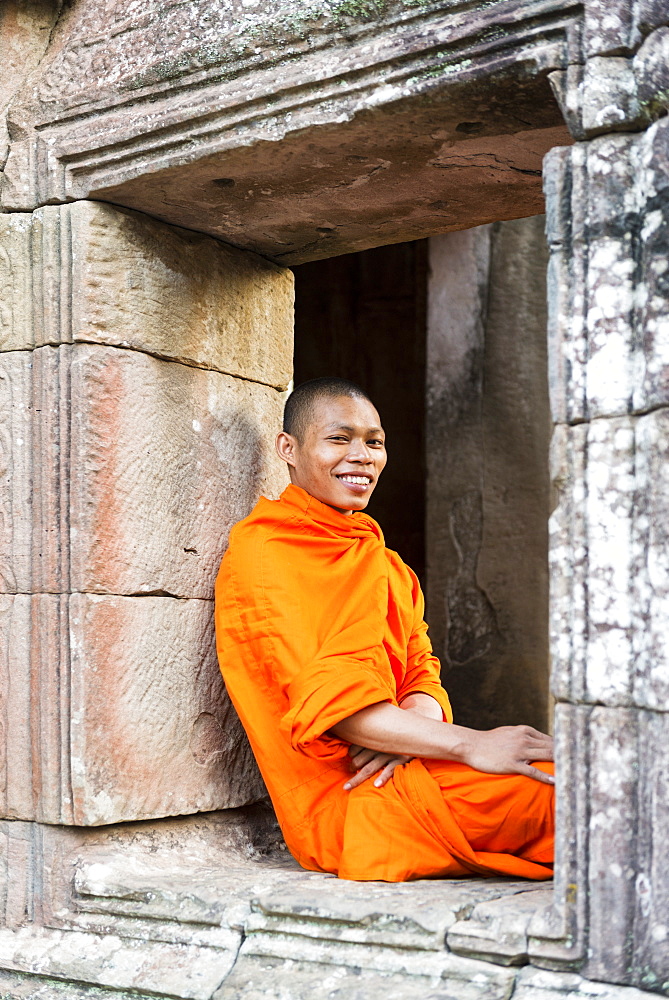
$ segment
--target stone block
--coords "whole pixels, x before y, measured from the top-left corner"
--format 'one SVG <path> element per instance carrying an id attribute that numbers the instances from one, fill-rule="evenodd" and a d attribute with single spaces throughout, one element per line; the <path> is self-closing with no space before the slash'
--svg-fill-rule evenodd
<path id="1" fill-rule="evenodd" d="M 7 699 L 3 707 L 6 783 L 5 817 L 91 825 L 233 807 L 259 799 L 265 793 L 243 730 L 227 697 L 217 665 L 214 642 L 212 602 L 161 597 L 126 597 L 77 594 L 3 597 L 0 614 L 4 617 L 2 671 Z"/>
<path id="2" fill-rule="evenodd" d="M 119 991 L 76 983 L 60 981 L 46 977 L 0 970 L 0 1000 L 148 1000 L 157 1000 L 156 995 L 151 998 L 146 994 L 135 992 Z"/>
<path id="3" fill-rule="evenodd" d="M 284 959 L 271 956 L 241 956 L 233 970 L 213 996 L 211 1000 L 236 1000 L 243 996 L 245 1000 L 342 1000 L 369 1000 L 373 997 L 390 996 L 399 1000 L 456 1000 L 506 1000 L 513 984 L 487 981 L 472 974 L 470 978 L 441 977 L 437 975 L 412 975 L 364 969 L 357 966 L 333 965 L 321 962 L 303 961 L 297 953 L 294 957 Z"/>
<path id="4" fill-rule="evenodd" d="M 272 933 L 290 935 L 314 941 L 325 938 L 344 943 L 380 946 L 417 951 L 442 951 L 445 946 L 446 936 L 458 921 L 465 922 L 478 906 L 494 900 L 503 909 L 528 887 L 526 883 L 492 879 L 484 881 L 471 880 L 423 881 L 399 884 L 322 881 L 322 877 L 303 875 L 301 879 L 293 877 L 265 892 L 256 894 L 245 927 L 247 933 L 257 935 L 259 940 Z"/>
<path id="5" fill-rule="evenodd" d="M 71 662 L 71 706 L 70 710 L 72 807 L 73 822 L 83 826 L 237 806 L 261 797 L 264 790 L 241 726 L 226 696 L 216 660 L 211 602 L 154 597 L 128 598 L 74 594 L 70 600 Z"/>
<path id="6" fill-rule="evenodd" d="M 666 456 L 669 445 L 669 410 L 660 409 L 639 417 L 604 419 L 571 428 L 557 428 L 553 443 L 554 480 L 559 500 L 551 519 L 553 690 L 557 698 L 616 706 L 634 705 L 664 712 L 669 710 L 667 621 L 669 596 L 669 564 L 667 560 L 667 493 Z"/>
<path id="7" fill-rule="evenodd" d="M 584 973 L 594 979 L 619 982 L 665 993 L 669 976 L 669 930 L 667 924 L 669 889 L 663 846 L 669 833 L 668 783 L 669 763 L 669 715 L 630 709 L 595 708 L 591 714 L 589 781 L 590 792 L 589 881 L 590 908 L 588 926 L 589 948 Z"/>
<path id="8" fill-rule="evenodd" d="M 122 594 L 161 592 L 180 597 L 209 598 L 231 526 L 249 512 L 260 494 L 276 497 L 286 485 L 286 471 L 273 449 L 273 438 L 281 423 L 282 396 L 273 389 L 215 373 L 155 359 L 138 352 L 83 346 L 73 349 L 70 360 L 72 387 L 71 581 L 73 590 Z"/>
<path id="9" fill-rule="evenodd" d="M 581 968 L 587 947 L 586 926 L 588 901 L 587 884 L 589 800 L 588 796 L 587 773 L 589 749 L 589 718 L 592 708 L 559 704 L 555 708 L 556 812 L 555 873 L 554 898 L 551 904 L 532 915 L 527 930 L 529 959 L 535 965 L 547 968 Z"/>
<path id="10" fill-rule="evenodd" d="M 115 989 L 133 989 L 139 986 L 151 994 L 165 995 L 182 1000 L 208 1000 L 232 965 L 232 957 L 221 950 L 206 952 L 194 946 L 176 946 L 162 943 L 119 938 L 113 935 L 94 935 L 85 933 L 48 930 L 33 926 L 12 930 L 0 929 L 0 964 L 5 970 L 40 974 L 68 981 L 77 980 Z"/>
<path id="11" fill-rule="evenodd" d="M 12 145 L 6 169 L 3 204 L 10 212 L 87 198 L 123 205 L 292 264 L 540 212 L 541 159 L 548 148 L 571 140 L 546 81 L 546 73 L 577 62 L 581 7 L 500 0 L 468 9 L 411 2 L 372 4 L 335 0 L 328 4 L 289 0 L 248 4 L 231 18 L 228 9 L 197 0 L 172 10 L 170 35 L 165 35 L 162 6 L 154 0 L 139 0 L 132 17 L 109 1 L 85 0 L 61 19 L 39 71 L 12 106 Z"/>
<path id="12" fill-rule="evenodd" d="M 274 453 L 272 438 L 281 421 L 282 397 L 275 389 L 215 372 L 161 360 L 139 352 L 77 343 L 0 355 L 0 393 L 4 400 L 0 455 L 7 474 L 0 482 L 0 590 L 7 592 L 57 592 L 69 590 L 126 594 L 162 593 L 185 598 L 210 598 L 230 527 L 249 512 L 260 494 L 277 497 L 287 482 L 285 469 Z"/>
<path id="13" fill-rule="evenodd" d="M 293 274 L 253 254 L 224 245 L 210 237 L 165 225 L 151 218 L 101 203 L 84 201 L 62 207 L 48 206 L 33 213 L 0 216 L 0 269 L 10 294 L 0 314 L 0 348 L 6 350 L 27 349 L 48 344 L 91 342 L 124 347 L 284 388 L 291 376 L 292 347 Z"/>
<path id="14" fill-rule="evenodd" d="M 347 978 L 350 969 L 362 977 L 363 988 L 358 995 L 361 999 L 396 988 L 407 988 L 410 999 L 428 996 L 442 998 L 456 997 L 460 1000 L 508 1000 L 515 976 L 514 971 L 447 953 L 426 952 L 367 945 L 355 945 L 326 939 L 310 940 L 286 934 L 260 934 L 247 934 L 232 973 L 223 984 L 215 1000 L 231 1000 L 239 995 L 241 984 L 254 985 L 258 991 L 251 996 L 268 996 L 260 991 L 269 987 L 277 991 L 269 997 L 301 1000 L 308 995 L 303 991 L 308 984 L 313 989 L 317 977 L 330 980 L 336 989 L 337 979 L 343 978 L 342 999 L 349 996 Z M 292 982 L 299 988 L 291 994 Z"/>
<path id="15" fill-rule="evenodd" d="M 626 0 L 587 0 L 584 6 L 584 50 L 587 57 L 618 54 L 631 51 L 638 39 L 634 18 L 634 4 Z"/>
<path id="16" fill-rule="evenodd" d="M 598 134 L 629 130 L 647 123 L 646 110 L 639 101 L 637 80 L 631 59 L 614 56 L 595 55 L 587 60 L 580 92 L 581 100 L 581 137 L 591 137 Z"/>
<path id="17" fill-rule="evenodd" d="M 468 918 L 457 922 L 448 930 L 447 941 L 449 949 L 456 953 L 502 965 L 524 965 L 528 960 L 528 927 L 535 913 L 553 904 L 553 887 L 548 889 L 534 888 L 504 898 L 478 903 Z"/>
<path id="18" fill-rule="evenodd" d="M 551 154 L 547 159 L 546 193 L 552 205 L 548 228 L 552 257 L 550 279 L 553 292 L 549 325 L 549 365 L 551 373 L 551 400 L 554 420 L 567 422 L 639 412 L 669 403 L 669 340 L 664 309 L 667 291 L 666 258 L 669 233 L 665 178 L 669 139 L 668 122 L 663 119 L 640 136 L 604 136 L 584 146 Z"/>
<path id="19" fill-rule="evenodd" d="M 570 965 L 588 978 L 665 992 L 669 974 L 669 936 L 666 917 L 669 904 L 664 845 L 669 834 L 668 757 L 669 714 L 636 709 L 558 705 L 556 721 L 557 799 L 556 885 L 554 905 L 531 921 L 529 959 L 534 965 L 561 970 Z"/>
<path id="20" fill-rule="evenodd" d="M 591 981 L 573 972 L 551 972 L 528 966 L 519 972 L 513 1000 L 577 1000 L 651 1000 L 660 995 L 647 992 L 631 987 Z"/>
<path id="21" fill-rule="evenodd" d="M 667 64 L 669 45 L 669 28 L 663 27 L 652 32 L 642 45 L 633 60 L 633 68 L 637 89 L 638 101 L 649 117 L 657 117 L 666 112 L 669 99 L 669 70 Z"/>
<path id="22" fill-rule="evenodd" d="M 31 352 L 15 351 L 8 353 L 0 353 L 0 593 L 28 593 L 31 588 L 31 526 L 34 503 L 40 499 L 33 494 L 32 469 L 34 458 L 32 444 L 33 407 L 32 390 Z"/>

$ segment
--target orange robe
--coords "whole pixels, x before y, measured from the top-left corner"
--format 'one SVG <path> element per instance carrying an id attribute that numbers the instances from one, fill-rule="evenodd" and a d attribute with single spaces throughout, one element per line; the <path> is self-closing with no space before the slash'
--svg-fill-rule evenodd
<path id="1" fill-rule="evenodd" d="M 441 705 L 445 720 L 452 721 L 450 703 L 439 679 L 439 664 L 432 652 L 423 617 L 424 602 L 416 577 L 397 554 L 386 548 L 378 523 L 364 513 L 342 514 L 291 484 L 277 502 L 261 498 L 252 513 L 233 528 L 216 584 L 216 629 L 218 657 L 226 686 L 247 733 L 290 851 L 303 867 L 356 880 L 402 881 L 414 878 L 494 874 L 549 879 L 553 857 L 553 787 L 520 775 L 492 776 L 447 760 L 416 759 L 396 769 L 389 783 L 377 789 L 371 779 L 347 793 L 342 787 L 351 774 L 347 743 L 327 734 L 336 723 L 367 706 L 384 701 L 397 705 L 410 693 L 425 692 Z"/>

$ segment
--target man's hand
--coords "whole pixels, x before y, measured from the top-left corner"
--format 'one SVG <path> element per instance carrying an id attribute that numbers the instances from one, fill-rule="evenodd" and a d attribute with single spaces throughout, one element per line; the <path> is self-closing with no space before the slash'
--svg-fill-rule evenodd
<path id="1" fill-rule="evenodd" d="M 351 758 L 352 767 L 358 772 L 343 786 L 346 791 L 351 790 L 380 771 L 373 784 L 377 787 L 382 787 L 391 777 L 395 768 L 409 762 L 412 758 L 408 756 L 396 755 L 367 749 L 353 744 L 348 751 Z"/>
<path id="2" fill-rule="evenodd" d="M 470 736 L 465 742 L 461 757 L 468 765 L 482 772 L 497 774 L 523 774 L 545 783 L 555 784 L 552 776 L 531 765 L 530 761 L 550 761 L 554 759 L 552 738 L 529 726 L 519 725 L 501 727 L 487 731 L 470 731 Z"/>

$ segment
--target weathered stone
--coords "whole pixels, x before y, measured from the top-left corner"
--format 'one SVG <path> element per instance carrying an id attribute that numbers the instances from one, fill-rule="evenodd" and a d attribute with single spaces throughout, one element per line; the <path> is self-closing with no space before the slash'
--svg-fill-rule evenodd
<path id="1" fill-rule="evenodd" d="M 449 930 L 447 936 L 448 947 L 453 952 L 503 965 L 522 965 L 528 961 L 528 941 L 527 932 L 529 924 L 535 914 L 553 903 L 553 887 L 549 889 L 535 888 L 502 898 L 478 903 L 466 920 L 457 921 Z"/>
<path id="2" fill-rule="evenodd" d="M 35 69 L 46 50 L 62 5 L 60 0 L 4 0 L 0 9 L 0 49 L 3 55 L 3 70 L 0 79 L 0 172 L 4 166 L 9 148 L 9 137 L 6 126 L 6 113 L 8 105 L 25 82 L 30 73 Z"/>
<path id="3" fill-rule="evenodd" d="M 140 940 L 121 939 L 114 936 L 47 930 L 33 926 L 14 930 L 0 930 L 0 962 L 4 969 L 34 973 L 69 980 L 81 980 L 118 989 L 132 989 L 137 986 L 150 993 L 165 994 L 185 1000 L 208 1000 L 232 965 L 231 956 L 221 951 L 212 951 L 208 954 L 193 946 L 178 946 Z"/>
<path id="4" fill-rule="evenodd" d="M 103 988 L 93 987 L 60 981 L 43 977 L 9 972 L 0 970 L 0 1000 L 145 1000 L 156 1000 L 156 993 L 151 996 L 133 991 L 133 993 L 113 991 Z"/>
<path id="5" fill-rule="evenodd" d="M 587 61 L 582 84 L 582 104 L 581 119 L 583 136 L 589 137 L 602 133 L 625 131 L 645 125 L 647 121 L 645 110 L 640 103 L 638 94 L 637 81 L 631 60 L 623 58 L 607 56 L 594 56 Z"/>
<path id="6" fill-rule="evenodd" d="M 272 933 L 289 934 L 314 940 L 322 938 L 343 943 L 381 945 L 404 949 L 439 951 L 444 950 L 447 932 L 458 921 L 466 921 L 478 904 L 490 900 L 504 902 L 529 888 L 528 884 L 495 879 L 489 881 L 465 880 L 428 881 L 402 884 L 332 882 L 322 886 L 316 879 L 303 876 L 301 880 L 291 879 L 254 899 L 251 913 L 245 924 L 246 933 Z"/>
<path id="7" fill-rule="evenodd" d="M 582 147 L 555 152 L 548 157 L 546 189 L 552 202 L 548 230 L 552 253 L 550 286 L 553 291 L 549 324 L 549 356 L 553 417 L 559 421 L 572 421 L 643 411 L 669 403 L 669 341 L 664 304 L 667 292 L 666 256 L 669 227 L 665 196 L 669 133 L 667 121 L 660 121 L 641 136 L 602 137 Z"/>
<path id="8" fill-rule="evenodd" d="M 33 503 L 32 480 L 33 449 L 32 444 L 32 396 L 31 355 L 27 352 L 0 353 L 0 483 L 0 593 L 28 593 L 31 588 L 31 528 Z"/>
<path id="9" fill-rule="evenodd" d="M 583 40 L 584 54 L 588 57 L 607 55 L 614 55 L 630 51 L 638 41 L 638 36 L 634 22 L 634 3 L 626 0 L 588 0 L 584 6 L 584 36 Z"/>
<path id="10" fill-rule="evenodd" d="M 542 217 L 436 238 L 430 241 L 431 273 L 428 288 L 427 380 L 427 615 L 434 647 L 444 666 L 444 682 L 452 697 L 456 716 L 462 724 L 482 728 L 526 721 L 544 730 L 548 724 L 548 691 L 546 526 L 550 500 L 546 455 L 550 431 L 545 354 L 545 246 Z"/>
<path id="11" fill-rule="evenodd" d="M 0 529 L 3 535 L 0 562 L 0 588 L 7 592 L 74 590 L 123 594 L 164 593 L 180 597 L 209 598 L 231 525 L 248 513 L 260 493 L 276 497 L 286 483 L 285 471 L 267 440 L 280 427 L 282 396 L 269 387 L 158 359 L 136 352 L 97 346 L 77 345 L 0 355 L 0 391 L 7 401 L 3 464 L 7 474 L 0 497 Z"/>
<path id="12" fill-rule="evenodd" d="M 582 965 L 587 946 L 587 931 L 588 827 L 589 807 L 587 777 L 589 746 L 588 720 L 592 709 L 586 706 L 557 704 L 555 711 L 556 807 L 555 877 L 554 900 L 548 907 L 535 913 L 528 926 L 528 953 L 532 964 L 548 968 L 578 968 Z"/>
<path id="13" fill-rule="evenodd" d="M 243 731 L 224 691 L 215 655 L 212 603 L 207 601 L 181 601 L 158 597 L 134 599 L 83 595 L 71 597 L 69 612 L 72 641 L 70 730 L 71 746 L 72 817 L 76 824 L 87 825 L 237 806 L 261 797 L 264 791 Z"/>
<path id="14" fill-rule="evenodd" d="M 311 967 L 320 971 L 321 976 L 332 975 L 336 968 L 359 969 L 371 979 L 370 973 L 376 973 L 377 983 L 371 990 L 384 991 L 383 980 L 377 978 L 389 975 L 411 981 L 415 976 L 421 981 L 422 989 L 440 986 L 461 1000 L 507 1000 L 515 977 L 512 970 L 442 952 L 429 952 L 336 942 L 326 939 L 304 939 L 278 933 L 252 933 L 244 939 L 232 976 L 224 984 L 217 1000 L 226 1000 L 235 996 L 240 983 L 255 977 L 268 959 L 274 970 L 274 980 L 278 985 L 282 982 L 290 989 L 291 974 L 297 955 L 300 963 L 304 962 L 307 970 Z"/>
<path id="15" fill-rule="evenodd" d="M 656 117 L 666 112 L 669 101 L 669 71 L 667 67 L 669 48 L 669 28 L 660 28 L 652 33 L 645 41 L 635 56 L 633 62 L 633 69 L 636 80 L 638 100 L 649 116 Z"/>
<path id="16" fill-rule="evenodd" d="M 519 1000 L 564 1000 L 565 996 L 571 1000 L 623 1000 L 648 1000 L 659 995 L 639 990 L 635 988 L 595 982 L 585 979 L 577 974 L 566 972 L 550 972 L 530 967 L 520 970 L 513 996 Z"/>
<path id="17" fill-rule="evenodd" d="M 170 227 L 147 217 L 94 202 L 81 202 L 71 206 L 47 207 L 29 215 L 19 213 L 0 217 L 0 262 L 9 296 L 0 315 L 0 348 L 6 350 L 29 349 L 49 344 L 88 342 L 124 347 L 284 388 L 290 378 L 291 362 L 292 275 L 256 255 L 234 249 L 202 235 Z"/>
<path id="18" fill-rule="evenodd" d="M 315 961 L 303 961 L 300 956 L 283 959 L 272 956 L 242 955 L 232 971 L 211 1000 L 235 1000 L 242 996 L 247 1000 L 368 1000 L 372 997 L 391 996 L 400 1000 L 460 1000 L 506 1000 L 512 987 L 511 982 L 489 981 L 472 969 L 462 970 L 460 976 L 432 974 L 414 975 L 364 969 L 356 965 L 329 964 Z"/>
<path id="19" fill-rule="evenodd" d="M 608 979 L 666 992 L 669 961 L 669 933 L 666 916 L 669 902 L 661 846 L 669 831 L 669 816 L 667 808 L 667 736 L 669 732 L 669 717 L 665 714 L 598 708 L 592 712 L 590 727 L 591 753 L 590 773 L 591 795 L 589 882 L 590 897 L 597 903 L 591 907 L 589 925 L 589 955 L 585 970 L 587 975 L 596 979 Z M 636 814 L 630 808 L 638 803 Z"/>
<path id="20" fill-rule="evenodd" d="M 1 612 L 5 622 L 2 668 L 11 707 L 4 706 L 5 769 L 7 777 L 4 816 L 88 825 L 240 805 L 263 796 L 263 786 L 241 727 L 224 690 L 215 656 L 212 602 L 155 597 L 131 598 L 75 594 L 4 597 Z"/>
<path id="21" fill-rule="evenodd" d="M 558 698 L 611 705 L 634 705 L 662 711 L 669 710 L 666 604 L 669 593 L 669 569 L 666 530 L 667 512 L 666 455 L 669 449 L 669 409 L 660 409 L 644 416 L 594 421 L 590 424 L 557 429 L 553 444 L 553 473 L 559 501 L 551 519 L 553 690 Z"/>
<path id="22" fill-rule="evenodd" d="M 71 544 L 71 577 L 73 590 L 122 594 L 163 592 L 180 597 L 212 598 L 214 581 L 231 526 L 249 512 L 260 493 L 275 498 L 286 485 L 285 466 L 276 458 L 272 440 L 281 423 L 282 396 L 273 389 L 214 373 L 153 359 L 137 352 L 82 346 L 70 354 L 72 399 L 77 402 L 72 425 Z M 110 435 L 116 447 L 109 448 Z"/>
<path id="23" fill-rule="evenodd" d="M 170 9 L 170 33 L 165 37 L 163 8 L 153 0 L 143 0 L 128 14 L 111 3 L 82 2 L 61 21 L 39 73 L 12 108 L 13 143 L 7 167 L 4 205 L 13 210 L 31 210 L 41 204 L 92 197 L 131 207 L 289 263 L 293 263 L 541 211 L 540 176 L 542 155 L 553 145 L 571 141 L 546 80 L 547 73 L 575 62 L 580 6 L 501 0 L 473 9 L 435 7 L 409 0 L 369 4 L 296 2 L 214 5 L 198 0 Z M 481 78 L 495 81 L 482 96 Z"/>

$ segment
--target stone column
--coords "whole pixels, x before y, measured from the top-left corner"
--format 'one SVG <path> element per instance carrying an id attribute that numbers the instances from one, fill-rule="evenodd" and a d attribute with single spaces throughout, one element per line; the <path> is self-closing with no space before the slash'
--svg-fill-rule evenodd
<path id="1" fill-rule="evenodd" d="M 549 965 L 563 961 L 581 965 L 588 977 L 666 992 L 669 979 L 669 882 L 665 858 L 669 824 L 669 271 L 669 122 L 665 118 L 638 132 L 667 106 L 669 31 L 657 25 L 667 12 L 652 4 L 592 6 L 587 9 L 583 87 L 576 66 L 555 81 L 580 142 L 571 149 L 555 149 L 547 158 L 545 176 L 550 246 L 550 373 L 552 409 L 556 425 L 552 448 L 553 473 L 559 499 L 551 524 L 551 618 L 554 692 L 557 698 L 559 843 L 557 861 L 557 907 L 535 926 L 534 962 Z"/>
<path id="2" fill-rule="evenodd" d="M 458 722 L 478 728 L 526 722 L 545 730 L 548 724 L 548 603 L 547 522 L 549 511 L 548 451 L 550 434 L 546 353 L 546 247 L 543 216 L 433 237 L 430 241 L 427 348 L 427 603 L 433 643 L 444 667 L 444 682 L 452 697 Z"/>
<path id="3" fill-rule="evenodd" d="M 216 663 L 212 617 L 213 583 L 231 525 L 247 513 L 260 493 L 275 497 L 285 483 L 272 443 L 290 370 L 292 342 L 292 275 L 256 256 L 109 205 L 81 202 L 0 217 L 0 283 L 6 292 L 0 312 L 0 567 L 2 780 L 0 784 L 0 816 L 13 819 L 86 826 L 229 808 L 257 800 L 264 792 L 248 746 L 225 693 Z"/>

